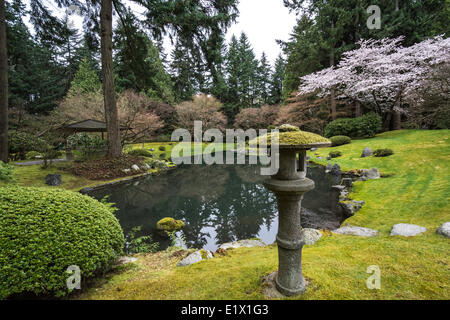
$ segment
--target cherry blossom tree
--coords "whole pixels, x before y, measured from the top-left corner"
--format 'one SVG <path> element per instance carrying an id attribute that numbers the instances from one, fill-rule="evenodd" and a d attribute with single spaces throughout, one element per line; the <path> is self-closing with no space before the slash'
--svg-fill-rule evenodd
<path id="1" fill-rule="evenodd" d="M 401 44 L 403 37 L 392 39 L 375 40 L 371 39 L 358 42 L 360 48 L 344 53 L 340 63 L 335 67 L 328 68 L 301 78 L 301 84 L 299 88 L 299 94 L 315 92 L 322 97 L 330 94 L 332 88 L 336 91 L 340 99 L 347 99 L 370 106 L 378 113 L 385 116 L 385 123 L 394 122 L 393 129 L 400 129 L 400 114 L 408 112 L 405 97 L 412 94 L 418 90 L 428 78 L 433 69 L 450 61 L 450 38 L 444 39 L 441 35 L 421 42 L 409 47 L 403 47 Z"/>

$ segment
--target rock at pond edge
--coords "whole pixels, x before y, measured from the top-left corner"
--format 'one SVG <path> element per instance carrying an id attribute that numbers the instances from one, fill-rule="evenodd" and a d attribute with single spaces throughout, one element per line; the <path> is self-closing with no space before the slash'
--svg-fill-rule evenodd
<path id="1" fill-rule="evenodd" d="M 185 225 L 183 221 L 174 219 L 169 217 L 167 217 L 158 221 L 156 226 L 158 231 L 163 231 L 172 232 L 181 230 L 184 226 Z"/>
<path id="2" fill-rule="evenodd" d="M 390 236 L 405 236 L 407 237 L 416 236 L 422 233 L 426 232 L 427 229 L 424 227 L 416 225 L 408 224 L 400 223 L 402 224 L 397 224 L 393 226 L 391 231 Z"/>
<path id="3" fill-rule="evenodd" d="M 443 236 L 447 238 L 450 238 L 450 222 L 447 222 L 443 224 L 436 230 L 436 233 Z"/>
<path id="4" fill-rule="evenodd" d="M 202 249 L 190 254 L 185 258 L 180 261 L 177 265 L 178 267 L 182 267 L 194 264 L 200 262 L 200 261 L 209 259 L 213 258 L 213 253 L 212 255 L 211 251 Z"/>
<path id="5" fill-rule="evenodd" d="M 351 235 L 365 237 L 373 237 L 378 235 L 378 231 L 373 229 L 363 227 L 347 225 L 334 230 L 330 232 L 342 235 Z"/>

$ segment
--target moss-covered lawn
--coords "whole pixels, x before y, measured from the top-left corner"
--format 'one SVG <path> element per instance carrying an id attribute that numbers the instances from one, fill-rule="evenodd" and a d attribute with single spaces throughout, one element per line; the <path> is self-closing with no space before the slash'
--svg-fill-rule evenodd
<path id="1" fill-rule="evenodd" d="M 41 165 L 21 166 L 15 165 L 14 168 L 14 176 L 19 186 L 48 187 L 45 183 L 45 177 L 49 174 L 61 174 L 63 183 L 60 187 L 68 190 L 77 191 L 87 187 L 92 187 L 103 184 L 130 178 L 131 176 L 116 179 L 104 180 L 90 180 L 84 177 L 74 175 L 69 172 L 63 170 L 63 168 L 71 164 L 67 162 L 56 162 L 46 169 L 42 169 Z M 144 147 L 147 149 L 153 149 L 154 159 L 169 160 L 172 150 L 178 143 L 166 142 L 159 142 L 155 143 L 146 143 Z M 131 146 L 131 149 L 135 149 L 142 148 L 142 144 L 136 144 Z M 210 144 L 204 143 L 203 145 L 202 152 L 209 151 L 206 149 Z M 191 155 L 196 155 L 193 143 L 190 147 L 191 151 Z M 234 146 L 225 144 L 223 146 L 224 150 L 232 148 Z M 156 173 L 159 169 L 151 169 L 148 171 Z M 164 148 L 164 150 L 160 150 L 160 146 Z M 4 184 L 0 181 L 0 186 Z M 27 161 L 18 161 L 22 163 Z M 14 161 L 10 164 L 14 165 Z"/>
<path id="2" fill-rule="evenodd" d="M 342 150 L 343 156 L 334 160 L 345 169 L 378 167 L 382 173 L 392 175 L 382 179 L 356 183 L 352 194 L 352 198 L 365 200 L 366 204 L 348 223 L 380 230 L 380 237 L 366 238 L 326 234 L 316 245 L 304 247 L 303 273 L 311 282 L 305 294 L 294 299 L 450 299 L 450 267 L 449 250 L 450 240 L 435 234 L 436 227 L 450 219 L 449 197 L 450 131 L 415 131 L 405 130 L 381 134 L 374 139 L 357 140 L 348 145 L 335 148 L 321 149 L 316 152 L 319 156 L 326 156 L 332 150 Z M 144 255 L 140 255 L 137 262 L 108 275 L 74 297 L 81 299 L 264 299 L 260 283 L 261 277 L 277 269 L 277 251 L 275 245 L 262 248 L 247 248 L 231 250 L 228 256 L 221 256 L 184 268 L 174 266 L 179 259 L 166 252 Z M 411 238 L 389 236 L 390 228 L 397 223 L 413 223 L 427 227 L 428 231 L 424 234 Z M 381 272 L 381 290 L 369 290 L 366 286 L 367 268 L 372 265 L 379 265 Z M 395 155 L 385 158 L 359 158 L 364 147 L 394 149 Z M 328 161 L 317 160 L 324 164 Z"/>

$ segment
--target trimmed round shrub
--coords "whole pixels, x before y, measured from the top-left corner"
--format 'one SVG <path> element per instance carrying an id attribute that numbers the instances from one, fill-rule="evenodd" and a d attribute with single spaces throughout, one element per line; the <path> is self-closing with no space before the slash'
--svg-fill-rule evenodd
<path id="1" fill-rule="evenodd" d="M 372 112 L 357 118 L 343 118 L 335 120 L 331 122 L 325 127 L 324 132 L 325 137 L 339 136 L 340 135 L 352 137 L 374 137 L 377 133 L 381 131 L 382 127 L 382 121 L 380 116 Z"/>
<path id="2" fill-rule="evenodd" d="M 342 156 L 342 152 L 338 151 L 333 151 L 329 153 L 329 156 L 332 158 L 336 158 Z"/>
<path id="3" fill-rule="evenodd" d="M 392 149 L 378 149 L 374 151 L 374 156 L 377 157 L 386 157 L 394 154 L 394 153 Z"/>
<path id="4" fill-rule="evenodd" d="M 135 149 L 128 152 L 129 155 L 136 156 L 149 157 L 149 158 L 153 157 L 152 153 L 150 151 L 143 149 Z"/>
<path id="5" fill-rule="evenodd" d="M 349 137 L 345 136 L 333 136 L 335 137 L 331 137 L 330 140 L 332 144 L 333 147 L 347 144 L 351 143 L 351 139 Z"/>
<path id="6" fill-rule="evenodd" d="M 113 261 L 121 254 L 124 246 L 124 236 L 118 221 L 113 214 L 115 209 L 92 198 L 78 193 L 59 189 L 11 187 L 2 187 L 0 193 L 0 299 L 13 295 L 30 294 L 61 297 L 71 292 L 67 287 L 67 281 L 70 274 L 66 272 L 69 266 L 76 266 L 80 268 L 82 281 L 108 269 Z"/>

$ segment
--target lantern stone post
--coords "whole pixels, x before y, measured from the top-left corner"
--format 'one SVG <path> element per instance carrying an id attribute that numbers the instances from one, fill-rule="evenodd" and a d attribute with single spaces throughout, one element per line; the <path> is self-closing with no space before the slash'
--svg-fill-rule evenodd
<path id="1" fill-rule="evenodd" d="M 275 279 L 275 285 L 278 291 L 286 296 L 292 296 L 300 294 L 305 291 L 305 282 L 302 273 L 302 266 L 301 264 L 303 241 L 301 234 L 301 203 L 304 193 L 314 189 L 314 182 L 310 179 L 306 178 L 307 169 L 306 160 L 306 150 L 313 148 L 327 147 L 332 144 L 326 139 L 318 135 L 301 131 L 296 127 L 288 125 L 284 125 L 279 128 L 279 171 L 269 179 L 264 182 L 265 187 L 275 193 L 277 199 L 279 216 L 278 217 L 279 222 L 277 238 L 279 267 L 277 275 Z"/>

